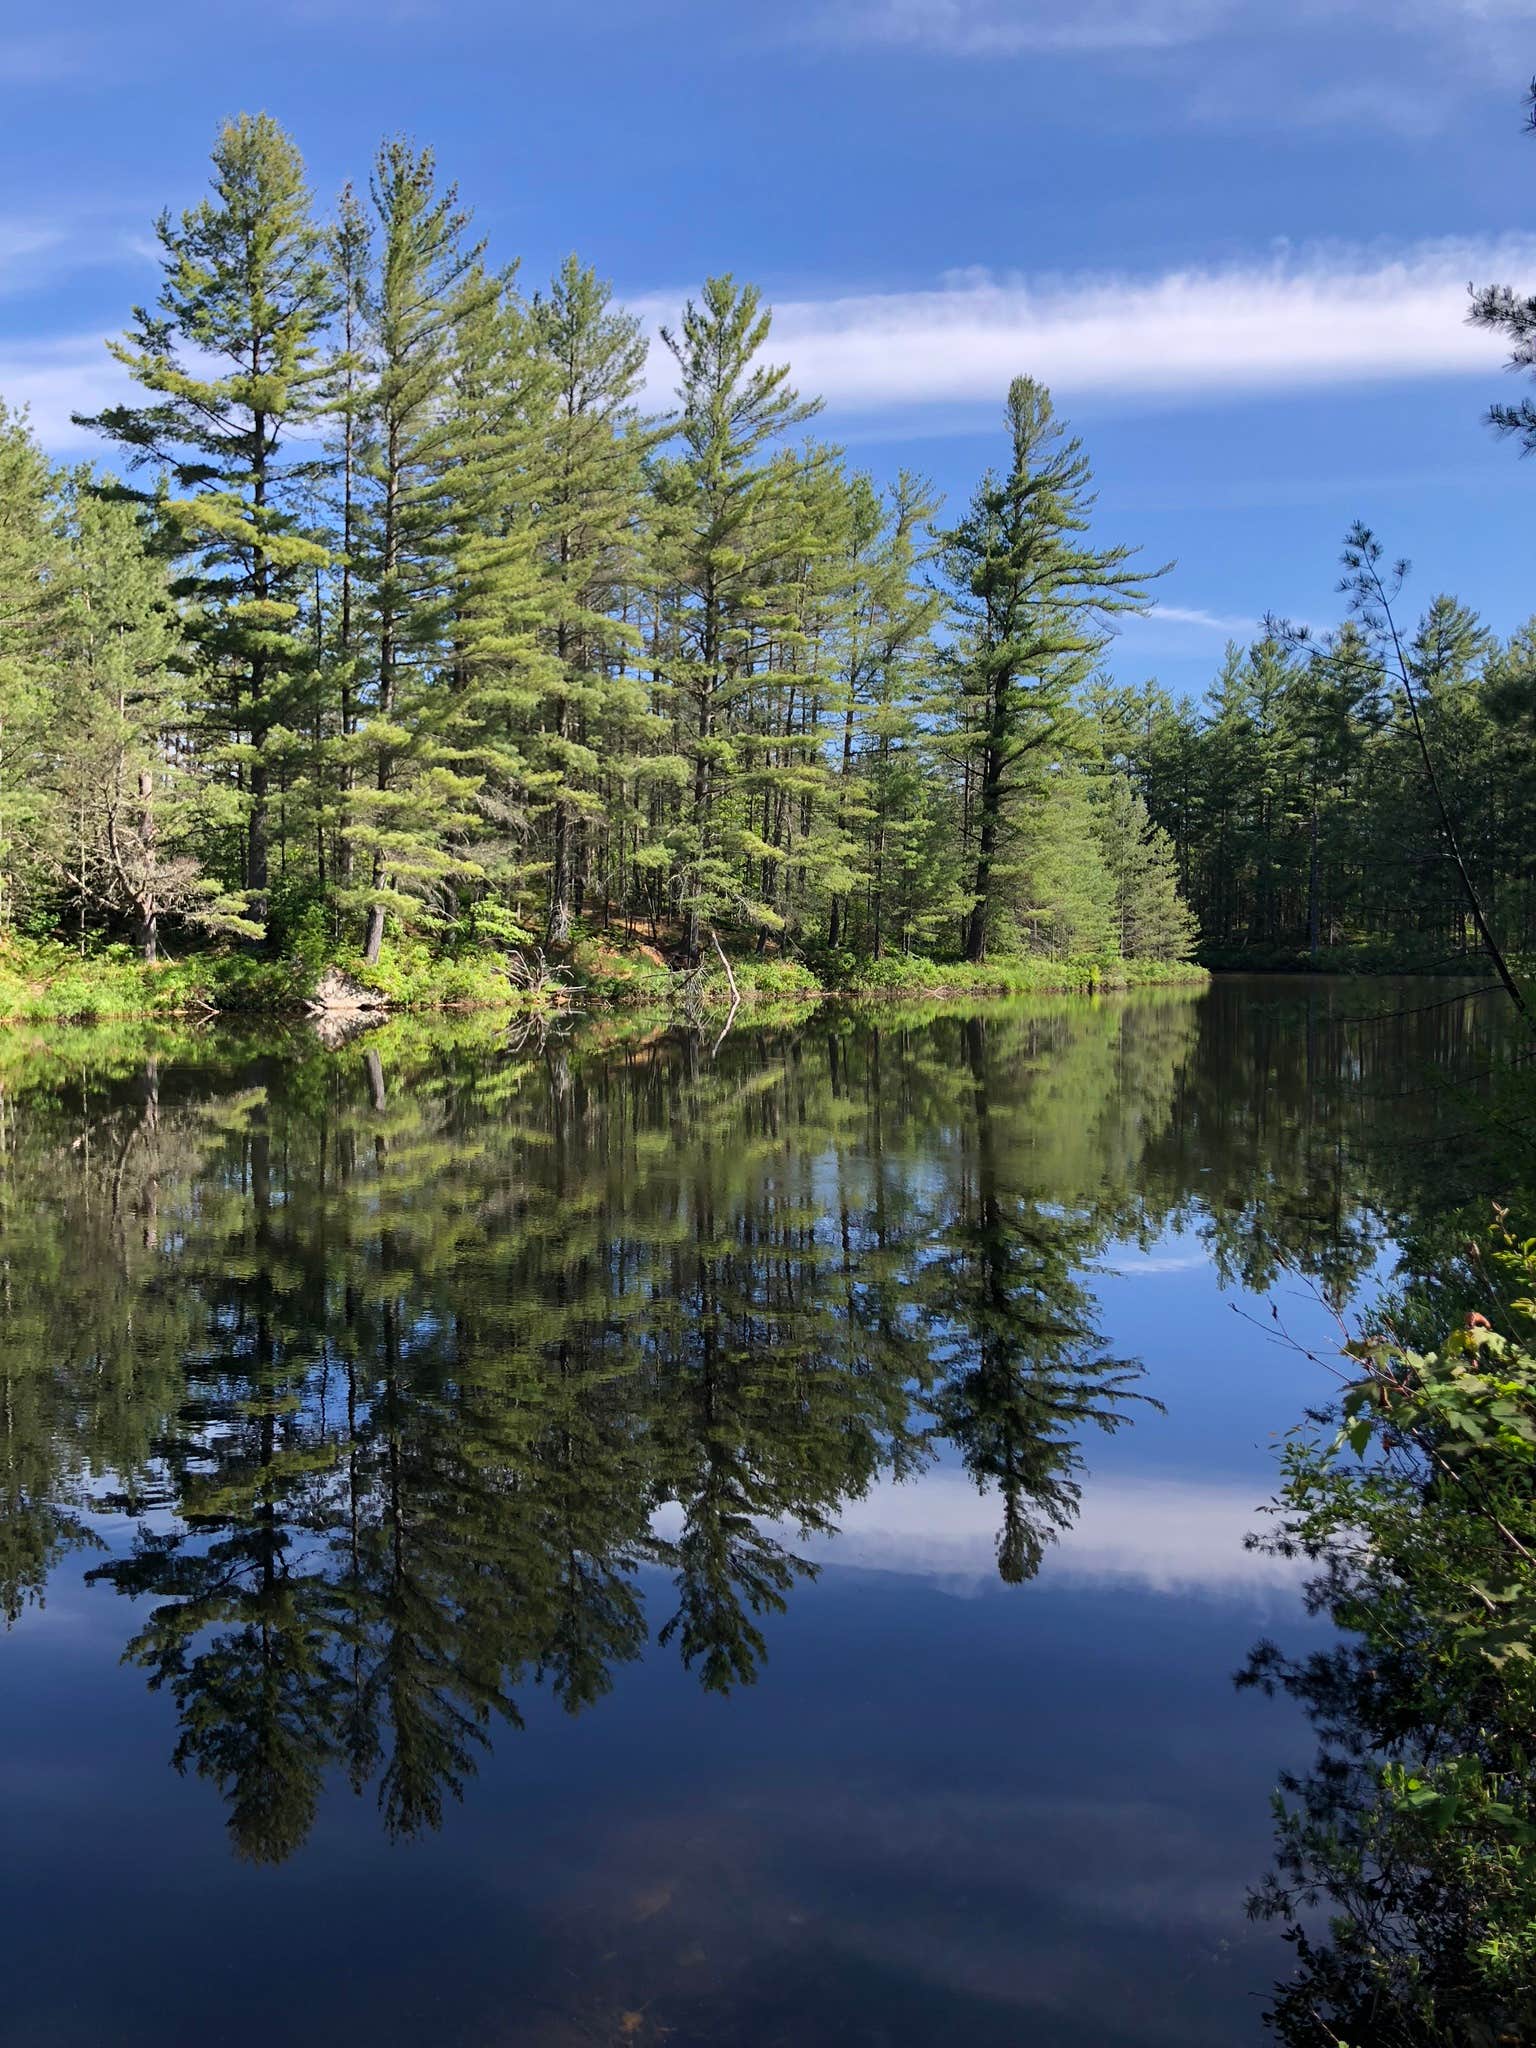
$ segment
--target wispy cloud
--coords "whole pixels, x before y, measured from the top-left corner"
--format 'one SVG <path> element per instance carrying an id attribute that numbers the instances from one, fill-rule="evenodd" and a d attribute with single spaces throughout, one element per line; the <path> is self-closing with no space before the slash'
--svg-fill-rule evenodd
<path id="1" fill-rule="evenodd" d="M 1083 0 L 1065 7 L 1057 0 L 802 0 L 803 11 L 789 16 L 793 36 L 824 48 L 869 49 L 962 63 L 1081 58 L 1157 82 L 1148 103 L 1160 128 L 1178 116 L 1205 127 L 1283 123 L 1290 129 L 1365 128 L 1422 136 L 1444 126 L 1469 94 L 1497 91 L 1511 96 L 1526 72 L 1536 0 L 1291 0 L 1282 8 L 1263 0 Z"/>
<path id="2" fill-rule="evenodd" d="M 1161 51 L 1220 38 L 1249 38 L 1356 23 L 1397 35 L 1451 39 L 1472 45 L 1501 42 L 1507 33 L 1536 18 L 1536 0 L 1298 0 L 1278 11 L 1265 0 L 1084 0 L 1068 9 L 1055 0 L 824 0 L 815 17 L 819 32 L 838 40 L 914 48 L 962 58 L 1007 56 L 1038 52 Z"/>
<path id="3" fill-rule="evenodd" d="M 999 404 L 1010 378 L 1024 372 L 1045 381 L 1064 399 L 1105 396 L 1127 401 L 1205 403 L 1247 394 L 1441 377 L 1494 377 L 1503 356 L 1499 340 L 1466 326 L 1466 288 L 1470 279 L 1536 279 L 1536 237 L 1427 244 L 1395 254 L 1325 250 L 1280 255 L 1269 261 L 1141 275 L 1085 275 L 1044 280 L 963 272 L 936 289 L 779 302 L 770 351 L 791 363 L 801 388 L 822 394 L 835 414 L 863 415 Z M 661 381 L 670 368 L 657 350 L 652 373 Z M 671 306 L 655 300 L 643 310 L 665 319 Z"/>
<path id="4" fill-rule="evenodd" d="M 62 250 L 66 240 L 63 223 L 25 216 L 0 216 L 0 291 L 15 289 L 19 282 L 26 281 L 37 259 Z"/>
<path id="5" fill-rule="evenodd" d="M 100 204 L 75 206 L 52 213 L 0 213 L 0 297 L 12 297 L 49 286 L 63 278 L 102 268 L 139 269 L 159 253 L 144 232 L 128 223 L 141 219 L 143 211 Z"/>
<path id="6" fill-rule="evenodd" d="M 0 343 L 0 397 L 10 409 L 27 408 L 33 429 L 44 448 L 52 454 L 102 453 L 99 438 L 73 425 L 71 412 L 93 413 L 110 404 L 121 402 L 131 389 L 125 372 L 108 354 L 100 335 L 76 335 L 44 341 Z"/>
<path id="7" fill-rule="evenodd" d="M 0 34 L 0 86 L 26 86 L 49 83 L 90 73 L 98 58 L 95 38 L 81 29 L 70 32 L 33 35 Z"/>
<path id="8" fill-rule="evenodd" d="M 1045 1584 L 1065 1579 L 1138 1585 L 1150 1591 L 1244 1596 L 1293 1589 L 1304 1573 L 1304 1565 L 1247 1550 L 1244 1539 L 1261 1521 L 1262 1481 L 1250 1486 L 1234 1480 L 1199 1481 L 1152 1475 L 1106 1475 L 1088 1480 L 1077 1520 L 1048 1551 L 1042 1575 Z M 977 1592 L 997 1584 L 996 1548 L 1001 1511 L 997 1496 L 979 1491 L 966 1474 L 939 1467 L 907 1482 L 880 1481 L 839 1510 L 837 1533 L 815 1538 L 783 1524 L 773 1526 L 792 1549 L 826 1563 L 922 1576 L 955 1593 Z M 656 1532 L 674 1541 L 681 1527 L 681 1511 L 671 1503 L 652 1517 Z"/>
<path id="9" fill-rule="evenodd" d="M 823 29 L 838 39 L 934 51 L 958 57 L 1008 56 L 1038 51 L 1083 52 L 1160 49 L 1204 39 L 1234 13 L 1233 0 L 1083 0 L 1075 7 L 1062 7 L 1057 0 L 850 0 L 834 6 L 823 17 Z"/>
<path id="10" fill-rule="evenodd" d="M 790 363 L 798 386 L 825 397 L 835 430 L 872 424 L 918 435 L 939 421 L 951 432 L 993 421 L 1010 378 L 1023 372 L 1046 382 L 1066 409 L 1083 402 L 1201 406 L 1242 397 L 1433 378 L 1496 379 L 1504 356 L 1500 340 L 1465 324 L 1468 280 L 1536 281 L 1536 237 L 1435 244 L 1395 254 L 1305 250 L 1263 262 L 1153 274 L 1032 279 L 966 272 L 928 290 L 779 301 L 768 352 Z M 0 391 L 11 403 L 30 398 L 40 432 L 51 446 L 74 445 L 68 410 L 95 408 L 101 388 L 118 376 L 97 339 L 77 334 L 12 344 L 0 351 Z M 1242 634 L 1250 623 L 1169 605 L 1156 614 L 1163 626 Z M 650 402 L 669 404 L 672 361 L 658 345 L 652 349 Z M 636 308 L 652 327 L 674 315 L 681 294 L 642 299 Z M 51 260 L 52 245 L 39 228 L 32 260 Z M 12 225 L 9 231 L 20 248 L 28 231 Z"/>
<path id="11" fill-rule="evenodd" d="M 1219 614 L 1197 607 L 1187 607 L 1158 603 L 1146 616 L 1148 624 L 1175 626 L 1229 638 L 1246 638 L 1258 629 L 1258 621 L 1244 616 Z M 1145 1273 L 1187 1269 L 1203 1265 L 1206 1261 L 1199 1254 L 1163 1259 L 1146 1259 L 1114 1270 L 1124 1273 Z"/>

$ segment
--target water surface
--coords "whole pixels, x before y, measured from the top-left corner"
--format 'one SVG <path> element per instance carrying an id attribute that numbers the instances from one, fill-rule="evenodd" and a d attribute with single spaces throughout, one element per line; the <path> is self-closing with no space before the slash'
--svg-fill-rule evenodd
<path id="1" fill-rule="evenodd" d="M 1323 1355 L 1447 1199 L 1442 1139 L 1498 1032 L 1488 1002 L 1407 988 L 1231 979 L 1198 991 L 941 1013 L 834 1009 L 714 1036 L 608 1017 L 541 1037 L 482 1018 L 394 1025 L 329 1050 L 297 1031 L 20 1033 L 0 1049 L 0 1678 L 4 2038 L 21 2043 L 417 2043 L 1022 2044 L 1050 2048 L 1258 2043 L 1264 1995 L 1286 1954 L 1243 1910 L 1270 1852 L 1269 1790 L 1310 1745 L 1285 1705 L 1235 1695 L 1229 1679 L 1260 1632 L 1305 1633 L 1295 1576 L 1243 1546 L 1273 1485 L 1275 1439 L 1328 1391 Z"/>

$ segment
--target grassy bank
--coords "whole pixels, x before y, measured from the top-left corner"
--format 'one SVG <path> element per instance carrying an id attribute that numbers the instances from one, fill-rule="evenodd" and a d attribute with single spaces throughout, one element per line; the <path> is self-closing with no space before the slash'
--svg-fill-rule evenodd
<path id="1" fill-rule="evenodd" d="M 497 955 L 443 956 L 412 942 L 389 948 L 375 967 L 354 959 L 267 958 L 238 951 L 209 952 L 147 965 L 122 948 L 83 956 L 56 942 L 12 939 L 0 943 L 0 1021 L 16 1023 L 76 1022 L 117 1018 L 176 1018 L 212 1013 L 240 1016 L 300 1015 L 324 966 L 333 965 L 396 1011 L 484 1008 L 530 1010 L 574 999 L 589 1007 L 616 1004 L 673 1007 L 687 999 L 713 1011 L 730 1005 L 731 990 L 724 968 L 716 964 L 688 991 L 685 978 L 648 950 L 625 951 L 591 941 L 579 942 L 562 969 L 562 980 L 526 990 L 512 986 Z M 811 963 L 753 955 L 731 961 L 731 972 L 742 1000 L 810 1000 L 830 996 L 982 996 L 1091 992 L 1155 985 L 1198 985 L 1208 979 L 1205 968 L 1186 963 L 1025 958 L 974 965 L 904 957 L 872 962 Z"/>
<path id="2" fill-rule="evenodd" d="M 931 995 L 937 997 L 973 995 L 1024 995 L 1038 993 L 1091 993 L 1149 986 L 1202 985 L 1210 978 L 1207 969 L 1192 962 L 1084 959 L 1055 960 L 1031 957 L 974 964 L 903 958 L 866 963 L 854 971 L 837 992 L 859 995 Z"/>

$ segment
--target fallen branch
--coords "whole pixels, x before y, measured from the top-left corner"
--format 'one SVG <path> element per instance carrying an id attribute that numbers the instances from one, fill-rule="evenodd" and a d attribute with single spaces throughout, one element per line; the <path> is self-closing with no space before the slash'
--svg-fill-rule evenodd
<path id="1" fill-rule="evenodd" d="M 710 927 L 709 936 L 724 969 L 731 993 L 733 1010 L 740 1001 L 740 993 L 729 960 L 722 947 L 714 928 Z"/>
<path id="2" fill-rule="evenodd" d="M 542 948 L 535 948 L 533 958 L 523 953 L 510 953 L 500 970 L 517 993 L 537 996 L 556 996 L 567 1000 L 572 992 L 568 969 L 548 962 Z"/>

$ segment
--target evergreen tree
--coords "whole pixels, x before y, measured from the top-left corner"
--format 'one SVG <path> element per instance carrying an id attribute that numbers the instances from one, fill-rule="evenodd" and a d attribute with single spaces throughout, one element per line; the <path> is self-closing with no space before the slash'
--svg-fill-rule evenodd
<path id="1" fill-rule="evenodd" d="M 1169 836 L 1151 822 L 1144 799 L 1124 775 L 1112 774 L 1097 808 L 1096 828 L 1112 890 L 1113 941 L 1125 959 L 1180 960 L 1190 957 L 1196 935 L 1193 917 L 1180 896 L 1176 856 Z"/>
<path id="2" fill-rule="evenodd" d="M 22 850 L 35 830 L 41 797 L 38 785 L 49 729 L 47 680 L 58 605 L 57 560 L 59 549 L 55 478 L 31 432 L 25 415 L 11 412 L 0 401 L 0 926 L 9 926 L 16 914 Z"/>
<path id="3" fill-rule="evenodd" d="M 219 787 L 199 784 L 188 757 L 180 626 L 169 592 L 163 558 L 151 551 L 135 508 L 122 499 L 97 495 L 87 474 L 75 474 L 64 501 L 66 552 L 59 566 L 62 617 L 51 686 L 56 736 L 42 780 L 50 801 L 37 835 L 40 866 L 57 879 L 72 902 L 83 948 L 88 920 L 127 925 L 146 962 L 156 960 L 164 918 L 188 918 L 216 930 L 256 931 L 202 874 L 197 848 L 208 839 Z"/>
<path id="4" fill-rule="evenodd" d="M 553 656 L 540 707 L 536 790 L 550 822 L 545 942 L 558 947 L 568 942 L 594 833 L 602 828 L 647 711 L 643 693 L 630 672 L 640 635 L 628 615 L 642 539 L 643 462 L 654 437 L 636 411 L 648 350 L 638 322 L 612 305 L 611 290 L 572 255 L 531 309 L 533 343 L 548 372 L 552 404 L 546 424 L 537 540 L 548 584 L 546 601 Z"/>
<path id="5" fill-rule="evenodd" d="M 1007 902 L 1008 944 L 1051 957 L 1110 958 L 1116 951 L 1115 883 L 1103 855 L 1089 777 L 1077 760 L 1059 761 L 1034 787 L 1030 804 L 1018 814 L 994 868 L 993 881 L 999 900 Z"/>
<path id="6" fill-rule="evenodd" d="M 944 536 L 945 563 L 963 633 L 954 664 L 948 748 L 963 767 L 974 869 L 963 943 L 967 959 L 982 960 L 997 911 L 994 874 L 1021 801 L 1047 768 L 1073 720 L 1072 698 L 1108 641 L 1103 621 L 1113 614 L 1146 608 L 1145 577 L 1126 547 L 1094 548 L 1085 541 L 1092 501 L 1089 469 L 1079 441 L 1065 434 L 1044 387 L 1022 376 L 1010 385 L 1006 412 L 1012 450 L 1006 475 L 987 474 L 961 523 Z"/>
<path id="7" fill-rule="evenodd" d="M 1011 460 L 940 547 L 930 490 L 905 474 L 888 491 L 796 432 L 817 410 L 767 358 L 771 319 L 755 289 L 715 277 L 662 339 L 678 371 L 680 413 L 670 430 L 640 415 L 647 351 L 641 327 L 573 255 L 531 300 L 488 261 L 428 149 L 386 140 L 362 198 L 345 186 L 329 226 L 316 225 L 296 148 L 268 116 L 240 117 L 219 132 L 209 199 L 160 226 L 162 291 L 115 349 L 142 391 L 95 422 L 154 477 L 103 491 L 143 510 L 142 529 L 73 509 L 16 422 L 0 415 L 8 507 L 0 531 L 0 912 L 85 944 L 129 930 L 152 952 L 166 918 L 265 941 L 307 972 L 354 932 L 362 967 L 378 980 L 389 929 L 424 931 L 439 949 L 571 944 L 592 912 L 695 966 L 718 940 L 834 965 L 891 949 L 1109 946 L 1112 892 L 1079 768 L 1096 754 L 1077 696 L 1117 612 L 1146 602 L 1129 552 L 1088 542 L 1088 467 L 1038 387 L 1019 379 L 1010 395 Z M 1193 727 L 1150 713 L 1128 766 L 1160 820 L 1170 797 L 1157 749 L 1171 733 L 1181 751 L 1177 855 L 1191 887 L 1212 877 L 1193 855 L 1217 778 L 1193 774 Z M 55 560 L 121 550 L 123 647 L 137 678 L 110 719 L 103 658 Z M 1252 903 L 1217 903 L 1219 934 L 1278 929 L 1302 795 L 1291 774 Z M 1230 823 L 1240 854 L 1253 837 L 1252 803 L 1239 778 Z M 146 546 L 173 566 L 168 595 L 154 596 Z M 1501 858 L 1491 826 L 1473 855 L 1492 875 Z M 165 660 L 149 660 L 152 617 L 171 635 Z M 1226 733 L 1253 754 L 1248 711 Z M 108 818 L 94 793 L 122 786 Z"/>
<path id="8" fill-rule="evenodd" d="M 1344 904 L 1362 898 L 1368 854 L 1360 828 L 1360 799 L 1369 743 L 1382 722 L 1380 665 L 1351 621 L 1316 648 L 1296 686 L 1296 721 L 1300 736 L 1306 835 L 1306 926 L 1308 954 L 1315 959 L 1323 943 L 1339 937 Z"/>
<path id="9" fill-rule="evenodd" d="M 837 679 L 841 718 L 835 797 L 839 851 L 851 872 L 847 889 L 829 891 L 828 946 L 859 941 L 877 960 L 892 929 L 903 939 L 922 915 L 916 896 L 936 894 L 935 842 L 924 829 L 932 782 L 926 772 L 921 717 L 923 688 L 933 653 L 931 636 L 943 610 L 943 597 L 921 577 L 932 553 L 930 534 L 936 504 L 926 482 L 904 471 L 883 498 L 868 476 L 849 480 L 847 610 Z M 941 921 L 953 907 L 945 904 L 935 912 Z"/>
<path id="10" fill-rule="evenodd" d="M 458 501 L 448 474 L 454 451 L 452 401 L 463 327 L 497 291 L 463 237 L 469 221 L 452 189 L 438 190 L 433 155 L 396 138 L 381 147 L 369 187 L 377 224 L 377 267 L 366 301 L 369 390 L 363 409 L 365 499 L 359 520 L 371 675 L 361 697 L 365 713 L 352 748 L 357 768 L 348 797 L 345 832 L 362 875 L 343 901 L 366 909 L 363 959 L 377 962 L 389 911 L 411 920 L 443 880 L 470 867 L 451 845 L 451 835 L 470 827 L 473 786 L 441 737 L 447 646 L 460 526 Z"/>
<path id="11" fill-rule="evenodd" d="M 318 608 L 322 642 L 322 678 L 316 693 L 316 737 L 324 758 L 320 771 L 323 791 L 316 869 L 317 892 L 324 898 L 330 881 L 343 895 L 353 883 L 355 849 L 346 831 L 347 803 L 355 772 L 352 748 L 367 657 L 367 641 L 362 603 L 365 587 L 361 577 L 366 483 L 363 468 L 367 407 L 372 389 L 366 343 L 373 260 L 373 232 L 367 209 L 351 185 L 344 187 L 327 244 L 337 305 L 336 352 L 332 360 L 325 406 L 331 432 L 326 496 L 331 517 L 329 578 Z"/>
<path id="12" fill-rule="evenodd" d="M 298 149 L 269 116 L 240 116 L 221 130 L 213 152 L 213 196 L 174 221 L 167 212 L 157 223 L 164 280 L 155 309 L 135 308 L 135 327 L 112 351 L 150 398 L 143 404 L 109 408 L 90 422 L 126 448 L 134 464 L 161 464 L 177 493 L 160 503 L 170 545 L 186 566 L 179 586 L 203 660 L 211 723 L 228 740 L 224 758 L 245 799 L 243 881 L 252 920 L 264 920 L 269 879 L 271 827 L 269 739 L 291 715 L 313 656 L 298 620 L 311 573 L 326 562 L 326 550 L 306 530 L 305 499 L 317 476 L 316 459 L 302 444 L 326 392 L 324 336 L 336 300 Z"/>
<path id="13" fill-rule="evenodd" d="M 1536 780 L 1529 772 L 1529 763 L 1536 758 L 1536 621 L 1529 621 L 1491 654 L 1480 681 L 1488 721 L 1490 748 L 1482 805 L 1492 857 L 1483 881 L 1496 926 L 1510 944 L 1529 946 L 1536 935 Z"/>
<path id="14" fill-rule="evenodd" d="M 663 329 L 663 339 L 678 365 L 682 451 L 657 472 L 659 568 L 668 596 L 663 672 L 673 693 L 678 750 L 687 764 L 689 798 L 672 836 L 685 955 L 698 958 L 704 927 L 727 910 L 744 917 L 754 914 L 737 858 L 752 843 L 744 820 L 728 831 L 723 814 L 725 790 L 740 762 L 738 705 L 756 631 L 770 614 L 773 582 L 795 530 L 782 516 L 799 472 L 770 453 L 770 444 L 817 411 L 790 387 L 788 367 L 760 362 L 772 324 L 758 292 L 726 275 L 708 280 L 698 301 L 689 300 L 679 329 Z"/>
<path id="15" fill-rule="evenodd" d="M 472 928 L 482 938 L 531 938 L 539 865 L 533 786 L 539 707 L 554 658 L 546 643 L 548 609 L 538 555 L 538 512 L 549 483 L 542 455 L 552 396 L 549 367 L 539 358 L 527 309 L 513 293 L 510 278 L 491 282 L 481 276 L 481 289 L 471 282 L 464 317 L 458 322 L 458 353 L 449 405 L 443 504 L 454 533 L 445 612 L 446 657 L 443 735 L 475 782 L 475 814 L 464 817 L 461 850 L 474 861 L 453 878 L 456 894 L 469 888 Z"/>

